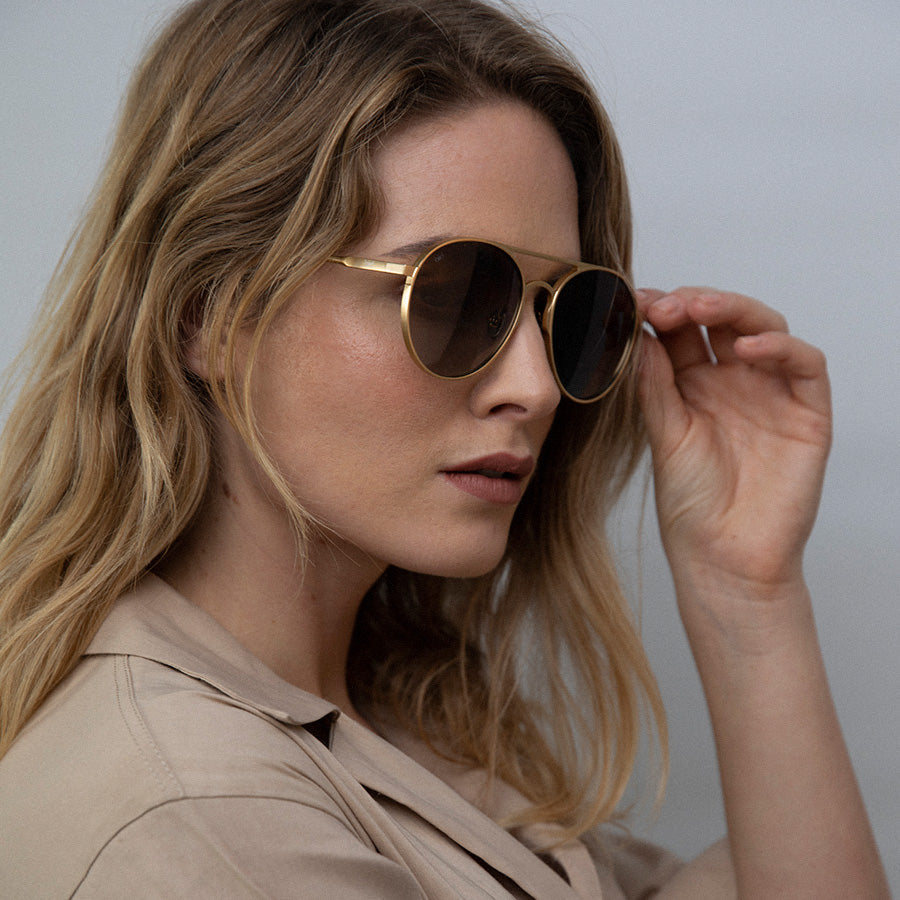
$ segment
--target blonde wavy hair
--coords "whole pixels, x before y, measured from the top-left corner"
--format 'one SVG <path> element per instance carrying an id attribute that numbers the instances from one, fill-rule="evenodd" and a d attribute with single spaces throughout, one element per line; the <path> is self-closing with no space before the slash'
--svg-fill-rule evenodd
<path id="1" fill-rule="evenodd" d="M 583 258 L 628 272 L 630 261 L 630 215 L 623 165 L 610 122 L 583 75 L 559 44 L 513 11 L 472 0 L 197 0 L 183 8 L 154 41 L 132 81 L 110 157 L 93 199 L 48 292 L 47 306 L 29 343 L 22 387 L 4 432 L 0 469 L 0 754 L 5 751 L 47 695 L 70 672 L 113 603 L 166 553 L 198 511 L 213 459 L 208 410 L 216 403 L 244 437 L 292 512 L 301 549 L 313 526 L 266 454 L 248 401 L 251 367 L 239 381 L 234 368 L 235 337 L 250 326 L 258 339 L 280 306 L 319 265 L 372 232 L 382 203 L 371 160 L 380 145 L 401 123 L 495 97 L 514 98 L 542 113 L 558 131 L 577 173 Z M 572 835 L 613 816 L 629 779 L 647 711 L 666 745 L 661 702 L 611 555 L 604 522 L 642 453 L 643 438 L 632 373 L 610 397 L 590 407 L 563 404 L 544 448 L 538 473 L 516 514 L 504 562 L 484 578 L 452 581 L 389 568 L 363 601 L 352 644 L 349 677 L 353 699 L 364 711 L 398 720 L 448 756 L 484 768 L 518 788 L 533 804 L 516 821 L 555 821 Z M 208 372 L 224 372 L 223 380 L 202 384 L 183 362 L 185 340 L 199 333 L 210 353 Z"/>

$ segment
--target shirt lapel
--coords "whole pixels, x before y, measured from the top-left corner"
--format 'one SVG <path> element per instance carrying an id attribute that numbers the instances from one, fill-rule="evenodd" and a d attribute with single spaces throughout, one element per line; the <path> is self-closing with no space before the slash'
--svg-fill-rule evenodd
<path id="1" fill-rule="evenodd" d="M 354 722 L 342 717 L 335 730 L 332 751 L 340 763 L 365 787 L 403 805 L 434 826 L 467 851 L 520 886 L 526 893 L 535 898 L 559 900 L 575 900 L 586 895 L 576 893 L 570 885 L 524 844 L 500 827 L 448 784 L 392 744 Z M 594 897 L 601 898 L 599 882 Z"/>

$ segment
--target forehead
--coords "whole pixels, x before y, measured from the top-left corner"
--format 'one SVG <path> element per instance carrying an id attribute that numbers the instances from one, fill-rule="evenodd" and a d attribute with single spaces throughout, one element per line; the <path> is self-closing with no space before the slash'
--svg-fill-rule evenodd
<path id="1" fill-rule="evenodd" d="M 383 254 L 399 248 L 415 251 L 436 238 L 462 236 L 481 237 L 569 258 L 579 257 L 577 183 L 568 154 L 552 125 L 542 116 L 520 102 L 496 101 L 411 124 L 391 135 L 374 156 L 375 171 L 383 197 L 383 210 L 378 227 L 365 248 Z"/>

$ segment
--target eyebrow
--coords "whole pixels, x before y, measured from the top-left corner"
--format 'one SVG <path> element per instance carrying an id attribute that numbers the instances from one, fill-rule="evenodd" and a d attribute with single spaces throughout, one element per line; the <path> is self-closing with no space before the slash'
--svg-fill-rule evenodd
<path id="1" fill-rule="evenodd" d="M 410 257 L 417 258 L 436 245 L 446 241 L 452 239 L 452 235 L 439 235 L 431 236 L 406 244 L 388 251 L 383 255 L 387 257 L 408 260 Z"/>

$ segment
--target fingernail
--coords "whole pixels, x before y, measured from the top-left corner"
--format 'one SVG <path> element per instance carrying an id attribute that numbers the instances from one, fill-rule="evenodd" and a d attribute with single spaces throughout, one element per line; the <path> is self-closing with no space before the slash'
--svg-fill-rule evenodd
<path id="1" fill-rule="evenodd" d="M 676 297 L 670 294 L 659 298 L 653 305 L 653 310 L 663 313 L 667 313 L 672 311 L 678 306 L 678 301 Z"/>
<path id="2" fill-rule="evenodd" d="M 705 292 L 697 295 L 697 300 L 706 305 L 716 305 L 721 302 L 722 297 L 721 293 L 715 292 Z"/>

